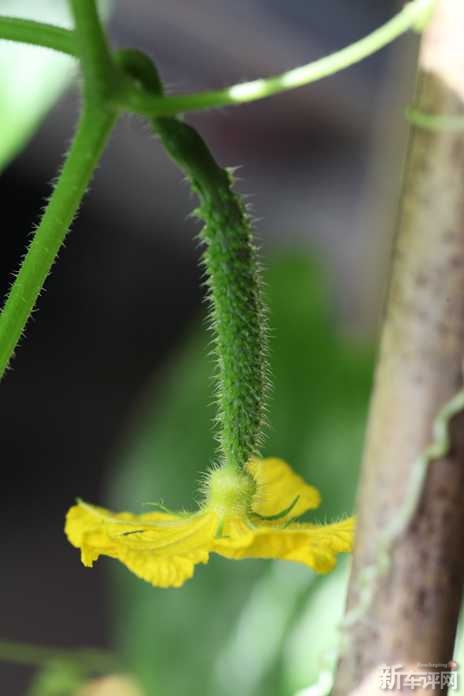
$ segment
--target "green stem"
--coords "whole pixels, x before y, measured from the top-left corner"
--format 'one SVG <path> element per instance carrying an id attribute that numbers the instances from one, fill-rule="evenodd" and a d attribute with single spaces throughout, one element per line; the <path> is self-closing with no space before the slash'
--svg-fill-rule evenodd
<path id="1" fill-rule="evenodd" d="M 411 124 L 422 129 L 434 131 L 457 132 L 464 131 L 464 117 L 438 114 L 425 113 L 413 107 L 409 107 L 406 112 L 406 117 Z"/>
<path id="2" fill-rule="evenodd" d="M 396 15 L 381 27 L 362 39 L 332 54 L 305 65 L 275 76 L 235 85 L 219 90 L 172 96 L 158 96 L 140 86 L 136 86 L 128 80 L 122 81 L 116 99 L 117 107 L 149 117 L 172 116 L 178 113 L 203 110 L 254 101 L 310 84 L 334 74 L 359 62 L 380 50 L 409 30 L 422 28 L 422 23 L 434 7 L 436 0 L 412 0 Z M 0 18 L 0 38 L 38 44 L 74 55 L 78 52 L 72 32 L 56 27 L 51 31 L 49 26 L 18 19 Z M 88 23 L 90 0 L 72 0 L 81 28 L 91 27 L 93 39 L 87 43 L 92 44 L 97 39 L 95 46 L 97 65 L 109 70 L 107 46 L 100 29 L 96 29 L 94 13 L 92 22 Z M 92 55 L 89 45 L 86 60 Z M 81 39 L 85 37 L 87 31 L 81 31 Z M 81 47 L 78 54 L 84 58 Z M 89 72 L 94 64 L 90 61 Z M 10 26 L 13 20 L 15 27 Z"/>
<path id="3" fill-rule="evenodd" d="M 104 31 L 99 18 L 95 0 L 70 0 L 75 23 L 76 44 L 84 80 L 84 95 L 88 102 L 94 106 L 98 103 L 106 102 L 116 78 L 115 69 Z"/>
<path id="4" fill-rule="evenodd" d="M 3 376 L 37 300 L 47 276 L 54 262 L 75 214 L 86 191 L 107 139 L 115 120 L 113 113 L 88 110 L 83 113 L 71 148 L 55 188 L 43 215 L 42 219 L 10 291 L 9 295 L 0 317 L 0 378 Z"/>
<path id="5" fill-rule="evenodd" d="M 33 666 L 43 666 L 52 662 L 61 662 L 74 663 L 87 672 L 104 672 L 112 670 L 116 668 L 116 660 L 111 654 L 100 650 L 87 648 L 69 650 L 52 647 L 35 646 L 35 645 L 12 642 L 4 642 L 0 641 L 0 661 L 10 662 L 18 664 Z"/>
<path id="6" fill-rule="evenodd" d="M 244 466 L 251 457 L 259 455 L 263 426 L 268 379 L 267 346 L 267 319 L 263 304 L 257 251 L 253 243 L 251 225 L 242 200 L 233 190 L 233 177 L 215 161 L 206 144 L 194 129 L 177 118 L 152 118 L 154 129 L 168 153 L 187 177 L 200 202 L 196 215 L 206 224 L 199 235 L 204 247 L 202 258 L 210 308 L 209 324 L 212 334 L 217 368 L 215 377 L 218 412 L 219 440 L 223 466 L 237 470 Z M 148 57 L 136 50 L 121 51 L 116 58 L 126 71 L 155 93 L 162 93 L 162 86 L 155 68 Z"/>
<path id="7" fill-rule="evenodd" d="M 74 32 L 57 26 L 24 19 L 5 17 L 0 17 L 0 39 L 41 46 L 73 56 L 76 56 L 77 51 Z"/>
<path id="8" fill-rule="evenodd" d="M 146 116 L 169 116 L 178 113 L 239 104 L 254 101 L 309 84 L 330 76 L 359 62 L 383 48 L 409 30 L 418 28 L 424 17 L 428 16 L 435 4 L 436 0 L 412 0 L 399 13 L 381 27 L 362 39 L 332 54 L 305 65 L 275 76 L 235 85 L 221 90 L 203 92 L 177 96 L 159 96 L 147 94 L 146 90 L 136 90 L 132 87 L 126 88 L 119 96 L 118 105 L 130 111 Z"/>

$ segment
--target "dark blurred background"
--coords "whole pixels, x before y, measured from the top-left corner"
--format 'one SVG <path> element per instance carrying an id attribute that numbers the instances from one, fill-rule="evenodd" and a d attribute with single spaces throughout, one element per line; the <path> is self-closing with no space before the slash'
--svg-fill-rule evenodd
<path id="1" fill-rule="evenodd" d="M 126 117 L 118 126 L 21 345 L 0 390 L 2 472 L 2 571 L 0 575 L 0 638 L 64 646 L 109 644 L 109 607 L 102 569 L 77 573 L 78 555 L 65 541 L 62 531 L 64 511 L 77 495 L 95 502 L 104 497 L 104 485 L 115 453 L 149 379 L 160 379 L 202 315 L 196 224 L 187 217 L 194 203 L 182 178 L 138 119 Z M 240 165 L 238 187 L 249 194 L 265 259 L 283 248 L 312 254 L 328 272 L 333 314 L 343 333 L 376 336 L 404 138 L 402 111 L 410 94 L 415 40 L 408 38 L 356 67 L 323 82 L 260 103 L 197 115 L 190 119 L 205 136 L 222 165 Z M 394 0 L 306 0 L 172 1 L 115 1 L 109 25 L 114 46 L 138 46 L 153 55 L 170 92 L 212 88 L 285 70 L 342 47 L 380 25 L 400 7 Z M 3 228 L 0 282 L 5 293 L 41 211 L 74 126 L 78 105 L 76 85 L 72 83 L 19 155 L 3 171 L 1 185 Z M 26 692 L 30 671 L 1 663 L 3 693 L 16 696 Z M 65 1 L 43 3 L 46 18 L 60 17 Z M 26 62 L 15 76 L 17 90 L 30 81 Z M 0 14 L 15 14 L 19 4 L 0 0 Z M 34 0 L 34 15 L 40 17 L 42 0 Z"/>

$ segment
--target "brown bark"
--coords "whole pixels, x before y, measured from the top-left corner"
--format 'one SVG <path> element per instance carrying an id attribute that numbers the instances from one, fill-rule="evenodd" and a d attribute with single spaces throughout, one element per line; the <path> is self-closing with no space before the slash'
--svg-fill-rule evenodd
<path id="1" fill-rule="evenodd" d="M 438 411 L 463 386 L 464 326 L 464 131 L 430 130 L 411 127 L 391 282 L 370 414 L 359 497 L 359 521 L 348 600 L 348 608 L 359 605 L 359 579 L 362 569 L 374 563 L 383 530 L 402 504 L 412 465 L 432 440 L 432 426 Z M 346 696 L 376 671 L 379 664 L 447 663 L 451 659 L 464 579 L 464 557 L 461 546 L 464 530 L 464 416 L 458 415 L 451 423 L 452 446 L 445 459 L 431 463 L 421 498 L 407 531 L 393 546 L 390 569 L 376 581 L 374 596 L 364 616 L 347 630 L 333 695 Z M 447 116 L 464 115 L 464 2 L 460 0 L 441 0 L 433 19 L 422 39 L 415 107 L 422 112 Z"/>

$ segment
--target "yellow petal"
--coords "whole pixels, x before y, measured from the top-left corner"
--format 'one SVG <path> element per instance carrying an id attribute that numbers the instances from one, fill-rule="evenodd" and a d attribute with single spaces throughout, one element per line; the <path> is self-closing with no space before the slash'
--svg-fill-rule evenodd
<path id="1" fill-rule="evenodd" d="M 299 524 L 292 524 L 283 528 L 260 526 L 255 528 L 238 523 L 229 525 L 228 529 L 229 535 L 216 540 L 213 548 L 215 552 L 228 558 L 238 559 L 249 558 L 266 558 L 279 559 L 303 563 L 318 572 L 322 573 L 329 572 L 335 566 L 337 553 L 351 551 L 352 547 L 355 523 L 353 517 L 338 522 L 325 525 Z"/>
<path id="2" fill-rule="evenodd" d="M 250 534 L 253 535 L 255 526 L 247 520 L 247 518 L 235 516 L 237 517 L 230 517 L 225 519 L 222 528 L 220 536 L 216 538 L 215 545 L 215 551 L 217 546 L 223 538 L 227 541 L 227 545 L 235 545 L 237 542 L 239 546 L 243 545 L 245 537 Z"/>
<path id="3" fill-rule="evenodd" d="M 252 508 L 254 512 L 263 517 L 270 517 L 288 509 L 296 499 L 296 501 L 289 513 L 278 520 L 280 524 L 287 520 L 297 518 L 309 509 L 317 508 L 320 503 L 320 495 L 317 489 L 306 483 L 302 477 L 295 473 L 285 461 L 277 458 L 269 458 L 265 459 L 253 459 L 247 465 L 248 470 L 255 480 L 257 485 L 257 490 L 253 498 Z"/>
<path id="4" fill-rule="evenodd" d="M 195 564 L 207 562 L 211 545 L 218 523 L 216 515 L 210 512 L 186 516 L 155 512 L 138 515 L 127 513 L 116 513 L 81 502 L 69 510 L 66 521 L 65 531 L 71 544 L 81 549 L 81 558 L 84 565 L 91 566 L 101 554 L 118 559 L 139 577 L 159 587 L 179 587 L 193 575 Z"/>

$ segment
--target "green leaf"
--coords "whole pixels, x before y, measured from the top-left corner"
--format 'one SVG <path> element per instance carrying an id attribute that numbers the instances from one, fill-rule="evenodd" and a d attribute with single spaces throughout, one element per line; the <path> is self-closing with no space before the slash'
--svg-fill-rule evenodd
<path id="1" fill-rule="evenodd" d="M 330 576 L 317 577 L 305 567 L 282 562 L 250 561 L 235 562 L 213 556 L 207 566 L 199 566 L 193 579 L 180 590 L 155 590 L 109 560 L 114 582 L 115 635 L 129 668 L 140 678 L 149 696 L 187 694 L 259 696 L 289 694 L 287 639 L 300 624 L 301 611 L 311 600 L 313 588 L 325 588 L 330 604 L 331 587 L 336 587 Z M 372 364 L 371 350 L 340 338 L 331 322 L 324 277 L 314 263 L 301 255 L 282 258 L 272 263 L 266 277 L 271 313 L 271 360 L 274 386 L 269 415 L 270 426 L 264 454 L 282 457 L 322 491 L 323 503 L 321 509 L 307 518 L 317 521 L 351 513 L 361 449 Z M 111 507 L 141 511 L 146 501 L 161 500 L 170 508 L 190 508 L 201 473 L 214 462 L 215 444 L 212 435 L 211 363 L 208 357 L 208 336 L 202 331 L 173 363 L 163 384 L 158 378 L 148 390 L 144 408 L 123 451 L 111 497 Z M 332 639 L 336 617 L 329 610 L 326 629 L 318 623 L 313 630 L 307 626 L 306 647 L 316 661 L 321 646 Z"/>
<path id="2" fill-rule="evenodd" d="M 25 147 L 40 125 L 42 121 L 77 72 L 77 63 L 73 58 L 45 48 L 0 40 L 0 171 Z M 69 28 L 72 26 L 68 3 L 64 0 L 0 0 L 0 15 L 29 19 L 46 22 Z M 108 17 L 112 4 L 109 0 L 102 0 L 98 4 L 103 17 Z"/>
<path id="3" fill-rule="evenodd" d="M 20 151 L 35 132 L 43 118 L 59 96 L 75 72 L 75 62 L 71 58 L 43 48 L 4 41 L 0 41 L 0 131 L 2 135 L 0 142 L 0 169 L 4 168 Z M 0 0 L 0 11 L 1 15 L 39 20 L 70 27 L 68 4 L 62 0 Z"/>

